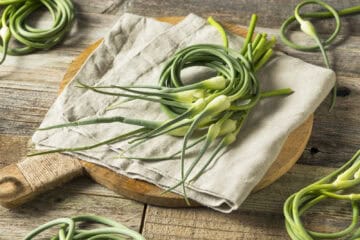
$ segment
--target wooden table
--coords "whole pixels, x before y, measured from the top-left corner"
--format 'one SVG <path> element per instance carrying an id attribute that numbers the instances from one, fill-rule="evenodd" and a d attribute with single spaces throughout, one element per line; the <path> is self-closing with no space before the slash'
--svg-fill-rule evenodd
<path id="1" fill-rule="evenodd" d="M 18 209 L 10 210 L 0 207 L 0 240 L 21 239 L 30 229 L 53 218 L 84 213 L 100 214 L 114 219 L 144 234 L 147 239 L 288 239 L 284 226 L 282 207 L 284 200 L 292 193 L 324 174 L 341 165 L 353 155 L 360 144 L 360 16 L 343 19 L 344 26 L 340 37 L 341 43 L 338 47 L 330 52 L 330 60 L 336 71 L 339 85 L 337 105 L 332 113 L 328 113 L 328 104 L 324 102 L 316 112 L 312 137 L 302 157 L 293 169 L 278 181 L 266 189 L 250 196 L 239 211 L 226 215 L 204 208 L 182 209 L 171 209 L 149 206 L 126 199 L 84 178 L 45 194 Z M 269 28 L 269 34 L 277 34 L 280 24 L 292 11 L 298 1 L 224 0 L 169 1 L 149 0 L 76 0 L 77 16 L 76 34 L 72 34 L 62 45 L 48 52 L 42 52 L 22 57 L 9 57 L 0 69 L 0 167 L 19 161 L 25 154 L 27 144 L 30 137 L 38 126 L 57 95 L 58 85 L 72 59 L 87 46 L 103 36 L 124 11 L 153 17 L 166 16 L 180 16 L 193 12 L 205 17 L 211 15 L 217 19 L 247 26 L 251 13 L 257 13 L 260 18 L 258 26 Z M 317 230 L 329 231 L 344 227 L 348 224 L 350 213 L 348 206 L 329 203 L 323 210 L 314 209 L 306 222 Z M 322 59 L 319 53 L 302 53 L 294 51 L 280 44 L 278 48 L 293 56 L 299 57 L 314 64 L 322 65 Z M 337 1 L 337 0 L 326 1 L 339 8 L 358 4 L 358 0 Z M 334 25 L 332 21 L 325 21 L 318 24 L 321 33 L 328 33 Z M 302 42 L 307 42 L 301 33 L 296 33 L 295 37 Z"/>

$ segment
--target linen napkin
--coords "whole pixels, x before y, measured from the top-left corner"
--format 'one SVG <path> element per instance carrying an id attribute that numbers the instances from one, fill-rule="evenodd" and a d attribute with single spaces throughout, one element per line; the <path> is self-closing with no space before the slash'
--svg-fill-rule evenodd
<path id="1" fill-rule="evenodd" d="M 186 188 L 189 198 L 209 207 L 227 213 L 237 209 L 264 175 L 279 153 L 289 133 L 306 120 L 315 110 L 328 94 L 334 83 L 335 77 L 332 71 L 306 63 L 298 59 L 279 53 L 258 73 L 262 90 L 268 90 L 289 87 L 296 91 L 290 96 L 264 99 L 253 109 L 236 142 L 199 178 Z M 153 19 L 124 13 L 105 37 L 103 42 L 89 58 L 75 77 L 53 104 L 42 123 L 41 127 L 72 121 L 90 119 L 96 117 L 123 116 L 134 118 L 157 120 L 167 119 L 160 109 L 159 104 L 136 100 L 124 103 L 117 109 L 106 112 L 107 108 L 120 98 L 96 93 L 92 91 L 75 87 L 77 79 L 89 85 L 126 85 L 135 84 L 156 85 L 161 71 L 165 63 L 176 51 L 192 44 L 205 43 L 222 44 L 221 35 L 203 19 L 193 14 L 188 15 L 184 20 L 175 25 L 159 22 Z M 71 154 L 84 160 L 100 164 L 128 177 L 145 180 L 166 189 L 178 183 L 180 176 L 180 161 L 175 160 L 155 162 L 145 162 L 119 158 L 119 153 L 128 147 L 127 141 Z M 136 128 L 136 127 L 119 123 L 111 123 L 67 128 L 36 132 L 32 139 L 38 149 L 62 148 L 89 145 L 111 138 Z M 152 157 L 171 154 L 181 148 L 182 138 L 168 136 L 160 136 L 143 144 L 131 151 L 131 156 Z M 208 74 L 204 69 L 195 68 L 184 72 L 184 79 L 191 81 L 194 76 L 198 79 L 200 74 Z M 235 49 L 240 49 L 243 39 L 229 33 L 230 46 Z M 184 166 L 189 166 L 193 158 L 188 157 Z M 199 162 L 198 169 L 205 163 Z M 181 188 L 174 191 L 181 193 Z"/>

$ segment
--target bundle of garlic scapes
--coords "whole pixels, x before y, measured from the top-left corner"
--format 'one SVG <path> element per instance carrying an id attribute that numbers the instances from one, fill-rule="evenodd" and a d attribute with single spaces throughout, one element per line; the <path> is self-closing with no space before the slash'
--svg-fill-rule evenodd
<path id="1" fill-rule="evenodd" d="M 71 28 L 75 18 L 75 12 L 73 4 L 71 0 L 43 0 L 39 1 L 27 0 L 13 0 L 9 1 L 0 1 L 0 8 L 2 8 L 0 27 L 0 37 L 1 41 L 0 48 L 2 52 L 2 56 L 0 60 L 1 65 L 5 60 L 7 55 L 23 55 L 28 54 L 37 50 L 46 50 L 51 48 L 58 44 L 64 38 Z M 53 22 L 49 28 L 44 29 L 40 28 L 36 28 L 27 23 L 29 18 L 37 12 L 41 8 L 45 8 L 51 15 Z M 10 42 L 13 38 L 19 45 L 17 46 L 10 46 Z"/>
<path id="2" fill-rule="evenodd" d="M 34 229 L 29 233 L 25 236 L 23 240 L 33 240 L 46 231 L 56 226 L 59 226 L 59 230 L 55 236 L 50 239 L 54 240 L 93 240 L 97 239 L 120 240 L 124 239 L 141 240 L 146 240 L 140 233 L 134 231 L 119 223 L 107 218 L 101 216 L 91 215 L 81 215 L 70 218 L 59 218 L 46 223 Z M 84 229 L 82 225 L 88 223 L 102 225 L 104 225 L 99 227 L 91 229 Z"/>
<path id="3" fill-rule="evenodd" d="M 159 78 L 159 86 L 89 86 L 79 81 L 80 87 L 102 94 L 124 97 L 128 100 L 139 99 L 161 104 L 163 110 L 170 119 L 163 122 L 140 119 L 135 119 L 119 116 L 78 121 L 45 127 L 38 130 L 44 130 L 83 125 L 118 122 L 140 126 L 138 129 L 90 146 L 60 149 L 34 153 L 29 155 L 35 155 L 56 152 L 87 150 L 105 144 L 109 144 L 125 140 L 130 141 L 132 149 L 148 140 L 164 134 L 168 134 L 183 137 L 182 148 L 168 156 L 152 158 L 144 158 L 140 156 L 127 156 L 126 152 L 120 157 L 145 161 L 161 161 L 179 158 L 181 162 L 181 181 L 166 191 L 172 190 L 182 185 L 184 196 L 188 202 L 185 189 L 186 183 L 196 180 L 225 149 L 234 142 L 250 112 L 262 98 L 291 94 L 292 90 L 287 88 L 266 92 L 260 92 L 260 83 L 256 76 L 256 71 L 262 67 L 269 59 L 273 52 L 272 48 L 275 43 L 275 38 L 268 40 L 266 34 L 258 34 L 252 42 L 257 16 L 253 15 L 251 19 L 249 30 L 242 49 L 238 50 L 229 48 L 226 34 L 223 28 L 210 17 L 208 22 L 216 27 L 222 36 L 224 46 L 209 44 L 198 44 L 187 47 L 175 53 L 165 66 Z M 181 72 L 185 69 L 194 66 L 200 66 L 210 68 L 216 72 L 216 76 L 193 84 L 184 85 L 181 78 Z M 184 162 L 187 157 L 186 153 L 191 147 L 201 144 L 200 150 L 188 169 L 184 168 Z M 194 168 L 212 145 L 216 146 L 213 151 L 198 172 L 193 173 Z M 194 132 L 200 132 L 200 137 L 193 139 Z"/>
<path id="4" fill-rule="evenodd" d="M 296 240 L 330 239 L 340 238 L 353 239 L 351 240 L 360 239 L 359 218 L 359 206 L 360 194 L 353 189 L 360 184 L 360 150 L 358 150 L 352 158 L 342 166 L 321 179 L 305 187 L 299 191 L 291 195 L 286 201 L 284 205 L 283 210 L 285 217 L 285 221 L 286 229 L 291 239 Z M 344 229 L 334 232 L 318 232 L 307 229 L 304 225 L 302 215 L 305 215 L 308 210 L 328 199 L 340 201 L 340 200 L 347 201 L 351 204 L 352 212 L 352 216 L 351 223 Z"/>

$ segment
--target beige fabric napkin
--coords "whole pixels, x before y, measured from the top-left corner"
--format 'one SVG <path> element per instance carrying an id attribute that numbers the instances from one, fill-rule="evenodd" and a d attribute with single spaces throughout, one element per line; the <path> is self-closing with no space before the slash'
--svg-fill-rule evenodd
<path id="1" fill-rule="evenodd" d="M 188 187 L 188 196 L 204 205 L 223 212 L 230 212 L 238 208 L 254 187 L 261 179 L 277 156 L 289 133 L 306 120 L 315 110 L 328 94 L 334 83 L 335 77 L 332 71 L 309 64 L 295 58 L 278 53 L 258 74 L 263 90 L 290 87 L 296 92 L 290 96 L 262 100 L 252 112 L 237 140 L 220 159 L 214 163 L 206 173 Z M 89 119 L 102 116 L 122 116 L 155 120 L 166 119 L 158 104 L 136 100 L 124 104 L 121 108 L 111 111 L 104 110 L 119 98 L 102 95 L 75 87 L 75 80 L 80 80 L 90 85 L 128 84 L 156 84 L 164 63 L 174 52 L 188 45 L 199 43 L 214 43 L 221 44 L 221 37 L 215 29 L 207 24 L 205 20 L 192 14 L 176 25 L 159 22 L 153 19 L 129 14 L 124 14 L 105 37 L 104 41 L 91 56 L 81 70 L 52 106 L 41 125 L 42 127 L 71 121 Z M 119 155 L 119 149 L 125 149 L 129 146 L 125 142 L 105 146 L 95 149 L 71 154 L 88 161 L 103 165 L 121 174 L 151 182 L 163 188 L 171 187 L 179 181 L 180 169 L 180 161 L 145 162 L 114 158 Z M 35 132 L 33 141 L 39 149 L 59 148 L 89 145 L 115 136 L 135 128 L 134 126 L 117 123 L 112 123 Z M 172 136 L 161 136 L 138 147 L 131 155 L 138 156 L 150 156 L 169 155 L 180 148 L 182 140 Z M 240 37 L 230 35 L 230 46 L 239 50 L 242 42 Z M 189 79 L 203 70 L 195 69 L 185 74 Z M 190 157 L 186 162 L 187 167 L 191 161 Z"/>

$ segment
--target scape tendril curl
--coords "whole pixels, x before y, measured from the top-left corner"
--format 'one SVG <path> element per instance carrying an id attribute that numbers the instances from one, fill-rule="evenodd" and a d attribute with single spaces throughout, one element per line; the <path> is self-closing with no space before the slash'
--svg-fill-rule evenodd
<path id="1" fill-rule="evenodd" d="M 177 52 L 169 59 L 160 76 L 158 86 L 90 86 L 78 81 L 80 87 L 102 94 L 124 97 L 129 101 L 137 99 L 161 104 L 162 109 L 170 118 L 164 122 L 140 119 L 134 119 L 121 116 L 97 118 L 83 121 L 78 121 L 45 127 L 38 130 L 43 130 L 93 124 L 117 122 L 139 126 L 137 130 L 109 139 L 91 146 L 87 146 L 72 148 L 57 149 L 29 154 L 36 155 L 57 152 L 85 150 L 105 144 L 109 144 L 126 140 L 131 143 L 130 150 L 141 144 L 145 144 L 150 139 L 166 134 L 183 137 L 182 148 L 168 156 L 153 157 L 126 156 L 126 152 L 120 157 L 130 159 L 144 161 L 158 161 L 180 159 L 181 163 L 181 180 L 167 191 L 181 187 L 186 200 L 189 204 L 186 192 L 186 186 L 201 176 L 211 163 L 225 151 L 226 147 L 235 142 L 238 134 L 251 111 L 261 99 L 276 96 L 283 96 L 291 94 L 292 90 L 287 88 L 264 92 L 260 92 L 260 82 L 256 76 L 256 72 L 269 60 L 273 52 L 272 48 L 275 44 L 275 38 L 268 39 L 265 33 L 259 34 L 253 39 L 253 34 L 257 18 L 254 14 L 251 19 L 249 30 L 242 49 L 236 50 L 228 47 L 228 40 L 225 30 L 213 19 L 209 17 L 209 23 L 214 26 L 220 32 L 225 46 L 210 44 L 202 44 L 192 45 Z M 193 66 L 210 68 L 216 72 L 216 76 L 194 83 L 186 85 L 182 82 L 181 74 L 183 70 Z M 192 161 L 189 168 L 185 169 L 186 151 L 199 144 L 198 154 Z M 193 171 L 212 146 L 216 146 L 212 151 L 197 172 Z M 200 137 L 194 139 L 194 132 L 200 133 Z"/>
<path id="2" fill-rule="evenodd" d="M 306 0 L 298 4 L 295 9 L 294 15 L 285 20 L 280 29 L 280 37 L 284 44 L 294 49 L 302 51 L 311 52 L 320 51 L 323 57 L 324 62 L 326 67 L 330 69 L 331 68 L 326 51 L 327 47 L 335 40 L 339 33 L 341 26 L 340 16 L 344 16 L 349 15 L 356 14 L 360 13 L 360 5 L 344 9 L 338 11 L 328 4 L 322 1 L 318 0 Z M 296 21 L 300 24 L 300 28 L 303 32 L 309 36 L 314 39 L 316 44 L 311 46 L 298 44 L 290 40 L 286 35 L 287 29 L 292 22 Z M 331 18 L 332 16 L 335 20 L 335 28 L 333 32 L 326 40 L 322 41 L 319 36 L 314 26 L 308 19 L 318 19 Z M 306 13 L 300 13 L 300 9 L 305 6 L 312 4 L 319 5 L 327 10 L 326 11 Z M 335 105 L 337 87 L 335 83 L 333 90 L 331 103 L 330 109 L 331 111 Z"/>
<path id="3" fill-rule="evenodd" d="M 49 239 L 53 240 L 98 240 L 102 239 L 113 240 L 145 240 L 145 238 L 139 233 L 132 230 L 121 224 L 107 218 L 99 216 L 93 215 L 81 215 L 76 217 L 68 218 L 61 218 L 53 220 L 38 227 L 33 230 L 25 236 L 24 240 L 32 240 L 41 234 L 50 229 L 56 226 L 59 226 L 59 232 L 53 237 Z M 90 229 L 82 229 L 81 226 L 88 223 L 95 224 L 99 224 L 104 226 Z"/>
<path id="4" fill-rule="evenodd" d="M 294 240 L 331 239 L 340 238 L 353 240 L 360 239 L 359 220 L 359 207 L 360 193 L 354 193 L 354 187 L 360 184 L 360 149 L 347 163 L 327 176 L 291 195 L 286 201 L 283 208 L 285 219 L 286 228 L 289 236 Z M 281 38 L 284 43 L 290 47 L 302 51 L 321 51 L 326 67 L 330 69 L 330 66 L 326 52 L 326 48 L 334 41 L 340 30 L 341 23 L 340 16 L 360 13 L 360 5 L 344 9 L 338 11 L 331 6 L 319 0 L 306 0 L 297 5 L 294 16 L 289 17 L 283 24 L 281 28 Z M 350 225 L 342 230 L 330 233 L 311 231 L 304 226 L 302 216 L 310 209 L 326 199 L 341 200 L 346 200 L 351 203 L 352 211 L 352 220 Z M 300 45 L 289 40 L 285 35 L 287 27 L 296 20 L 300 25 L 301 30 L 310 36 L 315 40 L 316 45 L 310 46 L 306 46 Z M 321 41 L 317 33 L 315 28 L 310 21 L 304 19 L 321 19 L 331 17 L 335 17 L 336 26 L 334 31 L 327 40 Z M 300 8 L 309 4 L 316 4 L 324 7 L 327 11 L 299 14 Z M 334 86 L 330 110 L 334 107 L 336 95 L 336 85 Z"/>
<path id="5" fill-rule="evenodd" d="M 360 182 L 360 149 L 349 161 L 340 168 L 331 173 L 325 177 L 293 194 L 285 202 L 283 209 L 286 221 L 286 228 L 289 235 L 293 240 L 303 240 L 345 238 L 353 240 L 360 239 L 359 218 L 359 207 L 358 202 L 360 199 L 360 193 L 353 193 L 352 188 L 356 187 Z M 337 232 L 328 233 L 322 232 L 317 232 L 306 229 L 301 218 L 305 213 L 308 210 L 327 199 L 340 200 L 347 200 L 351 204 L 352 210 L 352 220 L 349 226 Z"/>
<path id="6" fill-rule="evenodd" d="M 58 44 L 70 30 L 74 21 L 74 8 L 73 3 L 69 0 L 0 0 L 0 8 L 2 8 L 0 27 L 0 36 L 1 42 L 0 49 L 2 52 L 2 56 L 0 60 L 1 65 L 5 60 L 7 55 L 23 55 L 28 54 L 37 50 L 46 50 L 51 48 Z M 45 29 L 32 27 L 28 22 L 32 15 L 36 15 L 36 11 L 41 8 L 45 8 L 51 15 L 53 22 L 51 27 Z M 10 42 L 12 38 L 21 46 L 10 47 Z"/>

